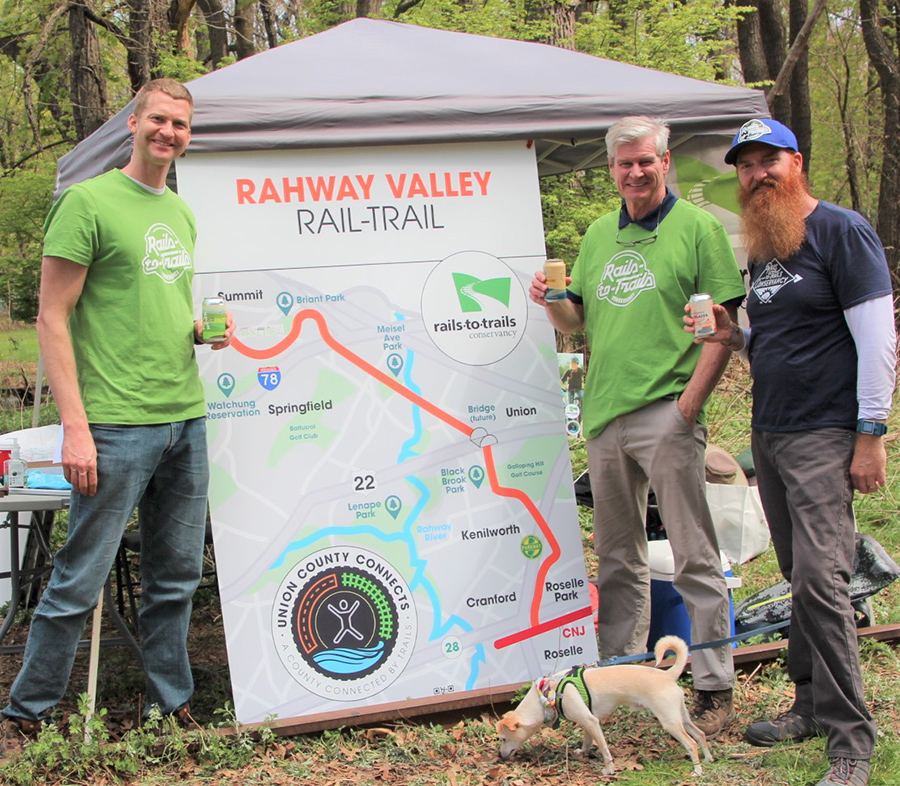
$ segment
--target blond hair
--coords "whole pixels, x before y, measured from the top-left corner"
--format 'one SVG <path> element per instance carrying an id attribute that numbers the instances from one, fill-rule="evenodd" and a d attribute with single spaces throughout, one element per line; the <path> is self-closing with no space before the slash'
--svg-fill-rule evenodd
<path id="1" fill-rule="evenodd" d="M 168 78 L 158 78 L 147 83 L 136 93 L 133 115 L 138 116 L 145 110 L 152 94 L 160 92 L 178 100 L 187 100 L 193 112 L 193 99 L 191 94 L 183 84 L 174 79 Z"/>

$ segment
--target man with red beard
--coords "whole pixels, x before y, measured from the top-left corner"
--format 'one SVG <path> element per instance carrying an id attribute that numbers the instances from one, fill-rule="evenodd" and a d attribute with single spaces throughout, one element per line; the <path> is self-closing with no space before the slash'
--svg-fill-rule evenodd
<path id="1" fill-rule="evenodd" d="M 765 746 L 827 734 L 831 769 L 817 786 L 866 785 L 877 729 L 865 705 L 854 615 L 848 592 L 856 541 L 852 493 L 873 493 L 885 484 L 886 454 L 883 441 L 893 390 L 896 340 L 891 282 L 882 245 L 872 228 L 859 214 L 816 199 L 809 193 L 795 136 L 786 126 L 769 119 L 749 121 L 739 130 L 724 161 L 737 167 L 743 238 L 748 251 L 751 281 L 747 305 L 750 330 L 741 329 L 720 306 L 714 308 L 718 331 L 709 339 L 748 356 L 753 380 L 752 448 L 759 488 L 781 572 L 791 582 L 792 600 L 788 670 L 796 689 L 793 707 L 772 720 L 754 722 L 745 733 L 750 744 Z M 693 331 L 692 319 L 685 317 L 686 330 Z"/>

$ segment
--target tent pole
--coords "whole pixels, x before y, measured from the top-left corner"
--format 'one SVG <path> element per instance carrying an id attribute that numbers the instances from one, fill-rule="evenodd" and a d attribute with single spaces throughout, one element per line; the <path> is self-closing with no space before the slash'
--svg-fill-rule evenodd
<path id="1" fill-rule="evenodd" d="M 44 371 L 44 363 L 42 354 L 39 350 L 36 376 L 32 420 L 32 428 L 36 428 L 39 422 L 41 405 Z"/>

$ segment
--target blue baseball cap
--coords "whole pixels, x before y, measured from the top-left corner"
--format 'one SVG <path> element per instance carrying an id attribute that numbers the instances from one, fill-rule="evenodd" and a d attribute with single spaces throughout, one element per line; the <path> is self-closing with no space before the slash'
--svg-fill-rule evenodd
<path id="1" fill-rule="evenodd" d="M 726 154 L 724 159 L 726 164 L 733 165 L 741 148 L 752 142 L 760 142 L 778 148 L 798 151 L 798 145 L 796 137 L 792 131 L 780 122 L 768 118 L 750 120 L 743 125 L 735 135 L 731 147 Z"/>

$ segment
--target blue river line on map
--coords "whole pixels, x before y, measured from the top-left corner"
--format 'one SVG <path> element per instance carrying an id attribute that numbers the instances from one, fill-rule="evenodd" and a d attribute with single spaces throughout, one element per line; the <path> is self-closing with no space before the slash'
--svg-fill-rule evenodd
<path id="1" fill-rule="evenodd" d="M 430 499 L 430 493 L 424 483 L 414 476 L 407 476 L 406 480 L 420 492 L 419 500 L 404 521 L 402 531 L 398 533 L 387 533 L 370 525 L 326 527 L 307 537 L 287 545 L 282 553 L 272 564 L 272 569 L 280 567 L 289 553 L 304 548 L 332 535 L 346 536 L 368 534 L 385 543 L 401 541 L 407 546 L 411 566 L 415 570 L 409 586 L 412 592 L 420 585 L 429 598 L 434 610 L 434 622 L 429 642 L 447 634 L 456 625 L 469 634 L 474 630 L 473 626 L 462 618 L 453 614 L 441 625 L 443 615 L 439 596 L 434 586 L 424 575 L 428 561 L 419 558 L 412 533 L 413 525 Z M 412 449 L 422 438 L 423 430 L 420 406 L 412 404 L 413 435 L 402 445 L 397 464 L 418 456 Z M 474 690 L 481 664 L 486 663 L 483 643 L 474 646 L 474 653 L 470 662 L 470 673 L 466 681 L 465 690 Z M 412 378 L 415 356 L 412 350 L 407 349 L 403 370 L 404 382 L 409 389 L 418 395 L 424 395 Z M 395 312 L 395 318 L 402 321 L 405 317 Z"/>

